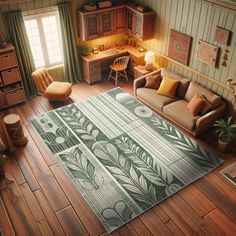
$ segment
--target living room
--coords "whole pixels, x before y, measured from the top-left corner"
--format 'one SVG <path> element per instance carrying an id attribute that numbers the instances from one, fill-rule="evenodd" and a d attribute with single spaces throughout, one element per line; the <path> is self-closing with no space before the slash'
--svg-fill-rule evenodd
<path id="1" fill-rule="evenodd" d="M 236 39 L 236 2 L 229 0 L 185 0 L 91 1 L 73 0 L 69 1 L 53 0 L 1 0 L 0 5 L 0 202 L 0 235 L 145 235 L 236 235 L 236 129 L 236 68 L 234 64 L 236 53 L 235 47 Z"/>

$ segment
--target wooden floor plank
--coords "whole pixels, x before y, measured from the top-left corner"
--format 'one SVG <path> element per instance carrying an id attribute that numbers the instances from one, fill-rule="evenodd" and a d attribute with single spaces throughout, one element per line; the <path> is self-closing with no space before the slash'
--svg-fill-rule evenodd
<path id="1" fill-rule="evenodd" d="M 79 236 L 77 235 L 84 236 L 88 235 L 78 216 L 76 214 L 74 210 L 71 206 L 69 206 L 57 212 L 56 214 L 63 228 L 67 235 L 74 236 Z"/>
<path id="2" fill-rule="evenodd" d="M 15 231 L 19 235 L 30 235 L 28 236 L 37 235 L 41 235 L 39 230 L 34 219 L 28 206 L 16 182 L 13 182 L 15 183 L 8 184 L 6 189 L 2 190 L 1 194 L 3 201 L 11 222 L 14 222 L 13 226 Z"/>
<path id="3" fill-rule="evenodd" d="M 209 212 L 216 208 L 216 206 L 206 197 L 205 196 L 196 186 L 192 185 L 188 186 L 179 192 L 180 196 L 184 199 L 186 203 L 190 205 L 192 209 L 193 209 L 202 217 L 208 213 Z"/>
<path id="4" fill-rule="evenodd" d="M 184 234 L 189 235 L 205 235 L 199 228 L 190 218 L 176 203 L 172 198 L 169 198 L 164 201 L 165 202 L 160 203 L 161 208 L 166 212 L 174 223 L 181 229 Z"/>
<path id="5" fill-rule="evenodd" d="M 152 210 L 153 209 L 151 209 L 146 212 L 146 213 L 139 216 L 139 218 L 142 222 L 148 229 L 152 234 L 157 235 L 163 236 L 168 235 L 173 235 L 169 229 L 166 226 L 156 215 Z"/>
<path id="6" fill-rule="evenodd" d="M 3 201 L 2 202 L 2 198 L 0 195 L 0 226 L 5 236 L 14 236 L 15 234 L 14 230 L 11 223 L 5 208 Z"/>
<path id="7" fill-rule="evenodd" d="M 105 230 L 104 228 L 98 219 L 83 198 L 71 181 L 69 178 L 62 169 L 62 167 L 58 165 L 53 165 L 55 166 L 51 166 L 51 169 L 56 178 L 61 186 L 67 197 L 73 206 L 76 212 L 87 229 L 87 230 L 91 236 L 95 236 L 100 234 L 104 232 Z"/>
<path id="8" fill-rule="evenodd" d="M 225 235 L 236 235 L 236 226 L 234 222 L 228 217 L 219 209 L 216 209 L 212 211 L 205 216 L 204 217 L 205 219 L 209 219 L 213 222 L 219 227 L 220 227 L 221 231 L 225 233 Z M 223 233 L 220 235 L 224 235 Z"/>
<path id="9" fill-rule="evenodd" d="M 49 235 L 47 236 L 53 235 L 53 234 L 43 213 L 34 195 L 31 191 L 27 183 L 20 185 L 20 188 L 25 198 L 28 205 L 31 210 L 33 216 L 35 220 L 42 235 Z"/>
<path id="10" fill-rule="evenodd" d="M 69 205 L 69 203 L 63 191 L 54 177 L 37 147 L 31 138 L 31 137 L 27 131 L 26 129 L 25 131 L 26 136 L 27 134 L 28 140 L 28 144 L 24 147 L 19 147 L 18 150 L 21 154 L 25 156 L 30 167 L 32 171 L 36 177 L 40 186 L 44 192 L 53 209 L 55 212 L 60 210 L 64 208 Z"/>
<path id="11" fill-rule="evenodd" d="M 212 181 L 207 178 L 202 178 L 195 182 L 195 186 L 197 186 L 201 192 L 203 192 L 206 197 L 211 201 L 227 215 L 235 222 L 236 222 L 236 206 L 235 201 L 230 198 L 223 192 L 215 186 L 212 182 Z"/>
<path id="12" fill-rule="evenodd" d="M 34 194 L 37 200 L 44 215 L 50 227 L 50 228 L 54 235 L 65 235 L 65 234 L 60 223 L 59 222 L 53 210 L 47 200 L 42 190 L 38 190 L 34 192 Z"/>
<path id="13" fill-rule="evenodd" d="M 145 227 L 145 226 L 139 218 L 136 218 L 132 220 L 129 224 L 131 224 L 133 227 L 137 232 L 140 236 L 143 235 L 147 236 L 151 236 L 152 235 L 150 231 L 149 231 L 147 227 Z"/>

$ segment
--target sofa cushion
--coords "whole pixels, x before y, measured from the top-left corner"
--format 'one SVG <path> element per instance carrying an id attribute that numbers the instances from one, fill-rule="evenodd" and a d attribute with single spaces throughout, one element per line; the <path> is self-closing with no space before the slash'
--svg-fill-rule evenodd
<path id="1" fill-rule="evenodd" d="M 199 117 L 200 116 L 197 116 L 193 117 L 191 113 L 188 111 L 187 106 L 188 102 L 184 100 L 179 100 L 167 105 L 166 105 L 163 107 L 163 111 L 167 116 L 175 121 L 186 128 L 191 131 L 194 129 L 196 122 Z"/>
<path id="2" fill-rule="evenodd" d="M 177 88 L 179 84 L 179 81 L 177 80 L 172 79 L 168 77 L 164 76 L 161 83 L 159 88 L 157 92 L 160 95 L 162 95 L 174 98 L 176 93 Z"/>
<path id="3" fill-rule="evenodd" d="M 199 114 L 201 110 L 204 106 L 206 104 L 205 100 L 197 95 L 195 95 L 188 104 L 187 107 L 187 108 L 192 115 L 195 116 Z"/>
<path id="4" fill-rule="evenodd" d="M 175 101 L 177 101 L 177 98 L 172 98 L 164 96 L 157 94 L 156 89 L 142 88 L 138 88 L 136 92 L 138 98 L 148 105 L 154 109 L 156 109 L 160 111 L 162 111 L 163 106 Z"/>
<path id="5" fill-rule="evenodd" d="M 212 104 L 208 102 L 209 101 L 205 98 L 206 97 L 202 95 L 201 97 L 205 102 L 205 104 L 201 110 L 200 113 L 202 115 L 206 114 L 212 107 Z"/>
<path id="6" fill-rule="evenodd" d="M 160 85 L 162 78 L 160 74 L 155 74 L 157 75 L 147 75 L 146 77 L 146 81 L 145 88 L 147 88 L 158 89 Z"/>
<path id="7" fill-rule="evenodd" d="M 213 108 L 215 108 L 220 105 L 221 101 L 221 97 L 215 94 L 209 90 L 194 82 L 191 82 L 189 86 L 185 95 L 185 99 L 188 101 L 190 101 L 196 94 L 200 96 L 204 95 L 203 96 L 207 99 L 207 101 L 211 103 Z"/>
<path id="8" fill-rule="evenodd" d="M 191 81 L 190 80 L 179 75 L 164 68 L 163 67 L 161 71 L 161 75 L 162 77 L 166 76 L 169 77 L 173 79 L 179 80 L 180 82 L 176 92 L 176 96 L 182 99 L 184 98 L 186 92 Z"/>

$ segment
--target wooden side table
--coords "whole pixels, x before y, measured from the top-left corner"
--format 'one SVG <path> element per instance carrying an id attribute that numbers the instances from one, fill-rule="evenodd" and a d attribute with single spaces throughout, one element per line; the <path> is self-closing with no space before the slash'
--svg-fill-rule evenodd
<path id="1" fill-rule="evenodd" d="M 3 120 L 8 134 L 11 139 L 13 144 L 16 146 L 21 146 L 26 145 L 26 144 L 28 141 L 27 137 L 24 135 L 20 119 L 19 115 L 15 114 L 9 114 L 5 116 Z"/>
<path id="2" fill-rule="evenodd" d="M 157 69 L 155 68 L 154 67 L 152 71 L 146 69 L 145 66 L 140 65 L 138 66 L 133 67 L 134 71 L 134 79 L 136 79 L 146 74 L 150 73 L 155 70 Z"/>

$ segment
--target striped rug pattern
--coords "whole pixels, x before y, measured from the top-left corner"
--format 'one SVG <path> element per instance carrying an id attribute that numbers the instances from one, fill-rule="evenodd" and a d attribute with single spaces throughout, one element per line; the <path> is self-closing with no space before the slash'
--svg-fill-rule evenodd
<path id="1" fill-rule="evenodd" d="M 61 164 L 81 194 L 109 233 L 115 230 L 178 191 L 211 171 L 223 162 L 223 161 L 167 122 L 141 103 L 119 88 L 106 92 L 89 98 L 76 104 L 71 104 L 49 112 L 31 119 L 32 124 L 55 156 L 59 159 Z"/>

